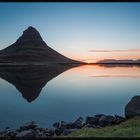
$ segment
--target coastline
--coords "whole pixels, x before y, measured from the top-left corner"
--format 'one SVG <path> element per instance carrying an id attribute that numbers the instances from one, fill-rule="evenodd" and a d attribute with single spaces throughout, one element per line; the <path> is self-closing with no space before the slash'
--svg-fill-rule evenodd
<path id="1" fill-rule="evenodd" d="M 16 129 L 11 128 L 7 126 L 4 131 L 0 131 L 0 138 L 47 138 L 52 137 L 50 138 L 61 136 L 67 136 L 73 132 L 77 132 L 84 128 L 90 128 L 97 129 L 104 128 L 108 126 L 111 126 L 118 125 L 123 122 L 127 120 L 127 119 L 121 116 L 117 115 L 111 116 L 113 115 L 97 114 L 93 116 L 87 116 L 85 120 L 81 117 L 80 117 L 73 122 L 66 122 L 62 121 L 58 122 L 55 122 L 51 128 L 45 128 L 39 127 L 39 126 L 35 121 L 24 123 L 26 124 L 20 125 L 20 127 Z"/>

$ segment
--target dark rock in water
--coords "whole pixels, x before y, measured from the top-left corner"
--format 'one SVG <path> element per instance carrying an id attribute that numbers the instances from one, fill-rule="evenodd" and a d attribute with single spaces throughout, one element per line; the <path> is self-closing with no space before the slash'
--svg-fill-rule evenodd
<path id="1" fill-rule="evenodd" d="M 83 125 L 83 121 L 85 120 L 81 117 L 79 117 L 74 123 L 74 127 L 77 128 L 81 128 Z"/>
<path id="2" fill-rule="evenodd" d="M 63 135 L 67 135 L 73 132 L 75 132 L 79 130 L 80 129 L 66 129 L 63 131 Z"/>
<path id="3" fill-rule="evenodd" d="M 98 123 L 98 118 L 96 117 L 87 117 L 86 120 L 86 124 L 90 124 L 94 125 Z"/>
<path id="4" fill-rule="evenodd" d="M 6 127 L 6 129 L 10 129 L 10 127 Z"/>
<path id="5" fill-rule="evenodd" d="M 15 138 L 34 138 L 35 136 L 35 132 L 32 130 L 25 130 L 17 134 Z"/>
<path id="6" fill-rule="evenodd" d="M 134 96 L 128 103 L 125 107 L 125 116 L 126 118 L 130 118 L 135 116 L 139 116 L 140 114 L 140 96 Z"/>
<path id="7" fill-rule="evenodd" d="M 109 115 L 105 115 L 101 117 L 100 118 L 98 122 L 100 126 L 104 127 L 105 126 L 112 125 L 114 123 L 114 119 L 115 119 L 113 116 Z"/>
<path id="8" fill-rule="evenodd" d="M 21 130 L 24 130 L 33 129 L 39 125 L 35 124 L 37 123 L 33 121 L 31 122 L 26 123 L 21 126 L 20 127 Z"/>
<path id="9" fill-rule="evenodd" d="M 57 122 L 53 124 L 53 127 L 58 128 L 60 127 L 60 124 L 61 123 Z"/>

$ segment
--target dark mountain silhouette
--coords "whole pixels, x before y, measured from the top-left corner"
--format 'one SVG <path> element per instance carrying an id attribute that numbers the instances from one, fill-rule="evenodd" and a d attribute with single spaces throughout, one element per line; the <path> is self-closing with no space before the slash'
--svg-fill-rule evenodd
<path id="1" fill-rule="evenodd" d="M 102 63 L 105 64 L 111 63 L 110 64 L 112 63 L 117 64 L 140 64 L 140 59 L 136 60 L 130 60 L 132 59 L 128 60 L 123 60 L 109 59 L 103 59 L 105 60 L 101 60 L 95 63 L 102 64 Z"/>
<path id="2" fill-rule="evenodd" d="M 76 61 L 66 57 L 62 55 L 48 46 L 43 40 L 38 31 L 34 28 L 30 26 L 29 28 L 24 31 L 22 36 L 17 39 L 17 41 L 13 44 L 6 48 L 0 51 L 0 63 L 8 63 L 17 64 L 29 63 L 29 64 L 37 62 L 45 64 L 44 63 L 52 62 L 55 63 L 81 63 L 83 62 Z"/>
<path id="3" fill-rule="evenodd" d="M 0 77 L 5 80 L 14 85 L 20 92 L 25 99 L 27 99 L 28 102 L 31 102 L 36 99 L 39 95 L 43 87 L 51 80 L 60 74 L 69 69 L 73 67 L 77 66 L 77 64 L 73 64 L 67 65 L 69 64 L 64 65 L 64 64 L 62 65 L 58 64 L 60 65 L 46 66 L 26 66 L 4 67 L 0 67 Z"/>

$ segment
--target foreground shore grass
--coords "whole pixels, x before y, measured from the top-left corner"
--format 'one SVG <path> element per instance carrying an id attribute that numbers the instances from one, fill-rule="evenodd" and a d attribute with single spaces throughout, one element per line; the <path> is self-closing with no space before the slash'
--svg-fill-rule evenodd
<path id="1" fill-rule="evenodd" d="M 121 124 L 113 126 L 111 126 L 103 128 L 84 128 L 77 132 L 72 133 L 66 137 L 140 137 L 140 117 L 135 117 L 131 119 L 129 119 L 126 121 L 121 123 Z"/>

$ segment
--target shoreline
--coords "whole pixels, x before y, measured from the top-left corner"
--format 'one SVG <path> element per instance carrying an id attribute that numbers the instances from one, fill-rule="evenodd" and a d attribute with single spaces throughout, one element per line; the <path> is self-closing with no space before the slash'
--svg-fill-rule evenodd
<path id="1" fill-rule="evenodd" d="M 72 132 L 76 132 L 82 129 L 83 128 L 92 128 L 96 129 L 105 128 L 103 127 L 118 125 L 123 122 L 127 120 L 127 119 L 121 116 L 117 115 L 111 116 L 113 115 L 97 114 L 93 116 L 88 116 L 84 119 L 81 117 L 80 117 L 73 122 L 63 122 L 65 121 L 56 122 L 53 124 L 51 128 L 43 128 L 39 126 L 38 125 L 35 121 L 24 123 L 26 124 L 20 125 L 20 127 L 15 129 L 8 127 L 5 128 L 5 130 L 0 131 L 0 138 L 47 138 L 51 137 L 51 138 L 59 136 L 66 136 L 72 133 Z"/>

